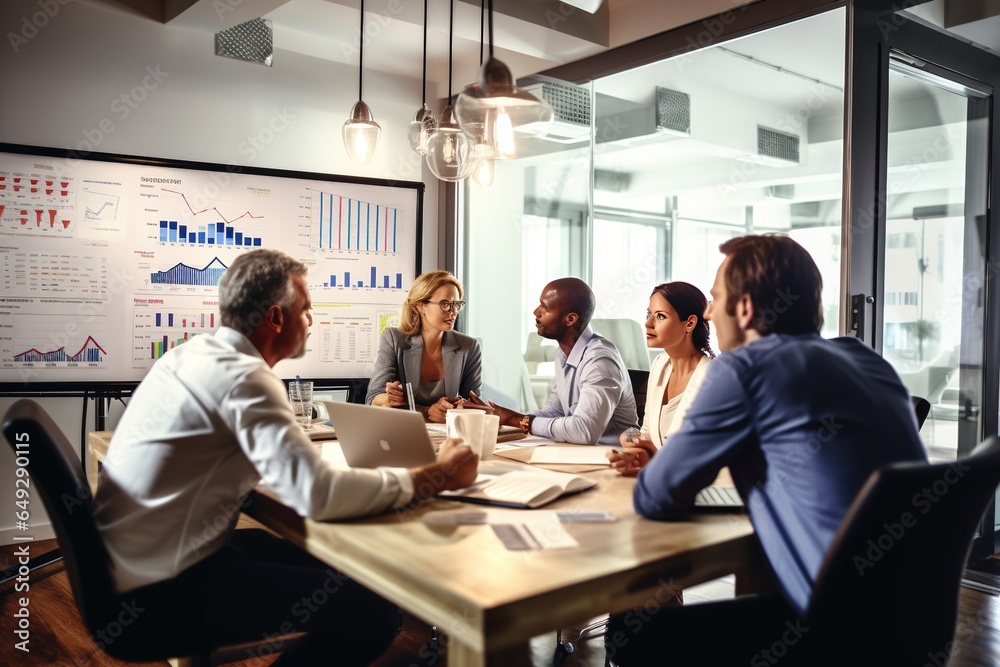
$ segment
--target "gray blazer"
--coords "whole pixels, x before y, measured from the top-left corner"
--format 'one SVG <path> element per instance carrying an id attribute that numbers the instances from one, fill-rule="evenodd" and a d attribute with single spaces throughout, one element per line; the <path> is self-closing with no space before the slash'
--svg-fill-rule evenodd
<path id="1" fill-rule="evenodd" d="M 384 393 L 386 382 L 399 381 L 404 385 L 408 382 L 412 382 L 414 393 L 419 385 L 424 343 L 421 335 L 407 336 L 395 328 L 387 328 L 380 338 L 375 366 L 368 388 L 366 403 L 371 404 L 376 395 Z M 444 332 L 442 351 L 444 369 L 445 395 L 449 397 L 461 396 L 467 398 L 471 392 L 481 393 L 482 380 L 481 375 L 482 358 L 480 345 L 477 339 L 458 332 Z"/>

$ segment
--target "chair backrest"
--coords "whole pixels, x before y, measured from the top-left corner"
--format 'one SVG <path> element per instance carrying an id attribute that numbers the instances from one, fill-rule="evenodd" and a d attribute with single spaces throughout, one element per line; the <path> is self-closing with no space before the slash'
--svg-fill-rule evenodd
<path id="1" fill-rule="evenodd" d="M 32 493 L 40 496 L 54 528 L 77 605 L 87 627 L 91 633 L 105 626 L 107 615 L 118 605 L 118 596 L 114 593 L 109 565 L 110 560 L 93 518 L 93 503 L 82 465 L 68 441 L 46 412 L 35 402 L 23 398 L 9 408 L 3 419 L 3 434 L 17 456 L 26 458 Z"/>
<path id="2" fill-rule="evenodd" d="M 931 405 L 928 400 L 919 396 L 911 396 L 911 399 L 917 420 L 918 430 L 921 429 L 931 409 Z"/>
<path id="3" fill-rule="evenodd" d="M 845 517 L 818 577 L 803 623 L 843 637 L 843 643 L 865 648 L 863 664 L 924 665 L 930 656 L 949 651 L 955 633 L 960 581 L 979 522 L 1000 481 L 1000 440 L 994 435 L 979 445 L 972 454 L 955 462 L 938 464 L 914 463 L 893 464 L 873 473 Z"/>
<path id="4" fill-rule="evenodd" d="M 634 320 L 625 318 L 603 319 L 595 318 L 590 323 L 592 329 L 612 342 L 618 349 L 627 368 L 630 369 L 649 370 L 650 366 L 649 354 L 647 350 L 645 332 L 641 324 Z"/>
<path id="5" fill-rule="evenodd" d="M 645 406 L 647 394 L 648 382 L 650 371 L 634 369 L 629 368 L 628 372 L 636 402 L 637 416 L 639 424 L 642 424 L 644 418 Z"/>
<path id="6" fill-rule="evenodd" d="M 538 367 L 540 363 L 549 362 L 554 361 L 557 345 L 553 340 L 546 344 L 545 340 L 536 332 L 531 331 L 528 335 L 523 356 L 529 374 L 533 375 L 538 373 Z"/>

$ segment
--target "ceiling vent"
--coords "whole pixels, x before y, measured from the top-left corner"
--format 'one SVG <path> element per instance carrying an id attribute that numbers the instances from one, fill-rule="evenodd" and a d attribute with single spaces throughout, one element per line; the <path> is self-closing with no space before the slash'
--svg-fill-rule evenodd
<path id="1" fill-rule="evenodd" d="M 656 129 L 663 132 L 681 136 L 691 136 L 691 118 L 690 95 L 682 92 L 661 87 L 656 87 L 655 92 L 656 99 L 655 116 Z"/>
<path id="2" fill-rule="evenodd" d="M 544 140 L 567 144 L 588 141 L 591 136 L 591 96 L 588 88 L 551 80 L 542 80 L 522 86 L 524 90 L 546 101 L 553 109 L 553 120 L 546 133 Z M 532 132 L 532 125 L 523 126 L 523 131 Z"/>
<path id="3" fill-rule="evenodd" d="M 800 165 L 800 136 L 757 125 L 757 153 L 737 157 L 741 160 L 765 166 L 776 167 L 788 167 Z"/>
<path id="4" fill-rule="evenodd" d="M 216 33 L 216 54 L 218 55 L 271 66 L 273 55 L 273 34 L 272 23 L 270 19 L 257 18 Z"/>

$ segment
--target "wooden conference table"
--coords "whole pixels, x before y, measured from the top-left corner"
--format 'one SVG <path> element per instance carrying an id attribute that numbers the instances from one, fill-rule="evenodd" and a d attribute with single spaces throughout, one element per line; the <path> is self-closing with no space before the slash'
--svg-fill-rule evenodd
<path id="1" fill-rule="evenodd" d="M 657 522 L 636 517 L 631 505 L 634 480 L 607 469 L 581 473 L 599 482 L 597 488 L 558 500 L 544 508 L 563 511 L 607 510 L 619 518 L 614 522 L 564 524 L 580 546 L 570 550 L 508 551 L 487 525 L 429 526 L 421 518 L 433 511 L 454 509 L 477 510 L 480 506 L 433 498 L 419 508 L 351 521 L 319 522 L 302 518 L 264 490 L 255 491 L 247 514 L 326 563 L 447 634 L 448 666 L 530 666 L 529 638 L 582 622 L 599 614 L 664 603 L 677 590 L 735 572 L 740 594 L 766 588 L 764 570 L 748 519 L 742 515 L 700 515 L 684 522 Z M 100 461 L 110 439 L 110 432 L 93 432 L 89 438 L 90 452 Z"/>

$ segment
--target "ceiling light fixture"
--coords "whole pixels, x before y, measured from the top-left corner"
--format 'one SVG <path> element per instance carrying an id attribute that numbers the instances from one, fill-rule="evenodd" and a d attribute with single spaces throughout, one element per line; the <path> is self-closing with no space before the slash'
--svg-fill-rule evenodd
<path id="1" fill-rule="evenodd" d="M 472 150 L 478 161 L 472 175 L 474 180 L 480 185 L 486 187 L 492 186 L 495 174 L 494 147 L 484 142 L 483 130 L 486 125 L 479 125 L 476 129 L 472 142 Z M 484 60 L 486 0 L 481 0 L 480 35 L 480 55 L 479 64 L 481 68 Z"/>
<path id="2" fill-rule="evenodd" d="M 423 37 L 423 62 L 422 89 L 422 103 L 420 108 L 416 113 L 408 128 L 407 137 L 410 147 L 418 154 L 422 156 L 427 154 L 429 138 L 437 128 L 438 123 L 432 112 L 428 107 L 426 103 L 427 69 L 427 30 L 428 0 L 424 0 Z"/>
<path id="3" fill-rule="evenodd" d="M 474 137 L 482 136 L 482 142 L 494 148 L 494 158 L 504 159 L 516 157 L 515 132 L 534 136 L 544 134 L 553 118 L 553 111 L 548 103 L 517 87 L 510 69 L 503 63 L 494 57 L 493 2 L 488 0 L 489 34 L 489 56 L 481 69 L 479 81 L 467 87 L 458 97 L 455 108 L 460 125 Z"/>
<path id="4" fill-rule="evenodd" d="M 452 95 L 453 42 L 454 26 L 454 0 L 450 4 L 448 83 L 448 103 L 442 112 L 437 130 L 429 137 L 428 150 L 425 159 L 430 170 L 437 178 L 447 181 L 460 181 L 467 177 L 475 166 L 476 161 L 470 152 L 467 138 L 457 121 L 451 101 Z"/>
<path id="5" fill-rule="evenodd" d="M 364 23 L 365 19 L 365 0 L 361 0 L 360 8 L 359 83 L 359 91 L 358 100 L 353 107 L 349 118 L 343 125 L 343 138 L 349 158 L 357 164 L 367 164 L 372 160 L 381 132 L 380 126 L 375 122 L 370 108 L 363 100 L 363 58 L 365 35 Z"/>

